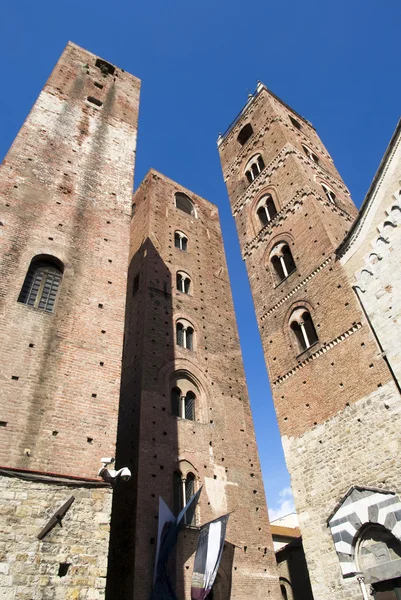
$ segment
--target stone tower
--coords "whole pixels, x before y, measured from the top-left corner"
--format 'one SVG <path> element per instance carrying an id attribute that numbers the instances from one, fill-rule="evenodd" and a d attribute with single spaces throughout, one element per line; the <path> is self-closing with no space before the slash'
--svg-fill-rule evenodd
<path id="1" fill-rule="evenodd" d="M 359 303 L 348 274 L 338 259 L 336 251 L 355 219 L 357 212 L 348 191 L 313 126 L 285 104 L 261 83 L 235 121 L 218 141 L 221 162 L 249 278 L 287 464 L 290 474 L 315 600 L 360 598 L 361 593 L 356 577 L 355 546 L 336 545 L 343 534 L 338 530 L 339 522 L 328 528 L 328 519 L 352 486 L 359 485 L 364 498 L 372 494 L 368 486 L 382 487 L 396 476 L 384 458 L 391 449 L 387 445 L 380 460 L 372 466 L 375 447 L 367 457 L 364 424 L 368 418 L 382 443 L 386 436 L 383 417 L 390 423 L 393 418 L 382 414 L 383 401 L 391 398 L 399 400 L 397 386 Z"/>
<path id="2" fill-rule="evenodd" d="M 1 225 L 0 230 L 1 409 L 0 460 L 8 475 L 2 473 L 1 484 L 13 500 L 9 505 L 4 531 L 9 536 L 6 585 L 14 586 L 18 597 L 54 598 L 57 585 L 82 590 L 96 587 L 90 598 L 102 593 L 108 550 L 108 527 L 111 505 L 111 490 L 95 479 L 103 456 L 114 456 L 117 427 L 129 236 L 140 83 L 137 78 L 69 42 L 0 168 Z M 41 543 L 35 534 L 73 493 L 75 500 L 65 517 L 65 528 L 51 530 Z M 83 547 L 92 558 L 84 560 L 78 549 Z M 41 564 L 42 579 L 32 563 Z"/>
<path id="3" fill-rule="evenodd" d="M 127 309 L 117 458 L 121 465 L 128 464 L 133 474 L 132 481 L 116 490 L 112 539 L 110 597 L 148 600 L 151 590 L 155 557 L 159 494 L 176 513 L 196 489 L 203 486 L 195 521 L 180 534 L 175 560 L 175 579 L 178 598 L 190 598 L 190 586 L 199 525 L 230 512 L 226 541 L 221 567 L 213 591 L 213 600 L 230 598 L 279 599 L 280 593 L 252 419 L 246 386 L 217 209 L 214 205 L 151 169 L 134 195 L 128 278 Z"/>

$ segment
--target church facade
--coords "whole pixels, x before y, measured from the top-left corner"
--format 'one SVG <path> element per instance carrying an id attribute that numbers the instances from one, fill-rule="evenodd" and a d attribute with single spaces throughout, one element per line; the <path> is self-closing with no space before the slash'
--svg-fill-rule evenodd
<path id="1" fill-rule="evenodd" d="M 400 448 L 399 325 L 400 238 L 399 227 L 401 177 L 400 126 L 395 132 L 359 214 L 331 158 L 312 125 L 261 84 L 227 132 L 218 139 L 221 162 L 250 283 L 286 459 L 290 475 L 314 597 L 320 600 L 366 598 L 369 592 L 382 599 L 399 598 L 401 584 L 400 468 L 398 458 Z"/>

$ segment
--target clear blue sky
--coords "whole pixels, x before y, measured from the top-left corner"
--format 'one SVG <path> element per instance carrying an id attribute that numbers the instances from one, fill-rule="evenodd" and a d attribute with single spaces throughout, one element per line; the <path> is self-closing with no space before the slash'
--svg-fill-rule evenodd
<path id="1" fill-rule="evenodd" d="M 5 154 L 68 40 L 73 41 L 141 78 L 142 83 L 137 160 L 135 181 L 137 186 L 149 168 L 154 167 L 219 206 L 243 352 L 269 506 L 276 509 L 286 496 L 279 492 L 290 484 L 283 457 L 248 284 L 220 168 L 216 144 L 218 132 L 224 131 L 246 101 L 247 93 L 255 89 L 257 80 L 261 80 L 280 97 L 313 123 L 333 158 L 359 207 L 401 113 L 400 40 L 401 4 L 399 0 L 303 0 L 255 0 L 248 2 L 237 0 L 204 0 L 200 2 L 177 0 L 94 2 L 55 0 L 3 2 L 0 23 L 1 75 L 0 113 L 0 157 Z"/>

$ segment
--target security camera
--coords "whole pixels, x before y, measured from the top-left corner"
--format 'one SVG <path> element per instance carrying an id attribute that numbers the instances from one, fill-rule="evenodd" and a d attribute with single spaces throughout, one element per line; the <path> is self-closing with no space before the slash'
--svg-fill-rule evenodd
<path id="1" fill-rule="evenodd" d="M 128 481 L 131 477 L 131 472 L 128 467 L 124 467 L 118 470 L 110 469 L 106 468 L 106 466 L 114 461 L 114 459 L 102 458 L 101 461 L 103 465 L 99 471 L 98 474 L 104 481 L 110 483 L 114 486 L 120 478 L 123 481 Z"/>

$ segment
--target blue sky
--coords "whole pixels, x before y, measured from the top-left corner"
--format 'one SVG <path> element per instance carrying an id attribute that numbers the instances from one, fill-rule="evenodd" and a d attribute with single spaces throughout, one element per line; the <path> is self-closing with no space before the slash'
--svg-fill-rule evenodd
<path id="1" fill-rule="evenodd" d="M 0 107 L 0 157 L 5 154 L 68 40 L 73 41 L 141 78 L 142 83 L 137 160 L 135 180 L 138 185 L 150 167 L 154 167 L 219 206 L 249 389 L 254 416 L 268 504 L 275 511 L 288 501 L 289 478 L 285 466 L 245 269 L 240 257 L 236 233 L 221 172 L 216 145 L 218 131 L 224 131 L 245 103 L 248 92 L 254 91 L 258 79 L 315 125 L 359 207 L 401 113 L 400 40 L 401 4 L 398 0 L 314 0 L 273 2 L 269 0 L 205 0 L 198 2 L 180 0 L 126 1 L 85 3 L 74 0 L 3 2 L 0 22 L 1 82 Z"/>

